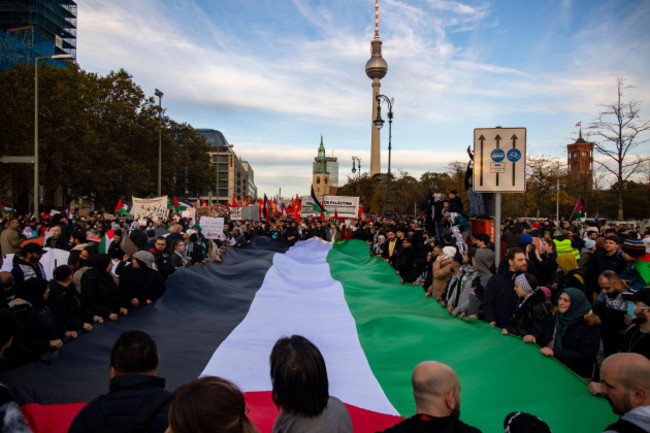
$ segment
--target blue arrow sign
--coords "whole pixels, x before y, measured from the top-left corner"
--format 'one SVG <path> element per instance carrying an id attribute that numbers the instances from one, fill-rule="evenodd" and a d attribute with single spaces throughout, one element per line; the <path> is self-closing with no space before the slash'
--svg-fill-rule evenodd
<path id="1" fill-rule="evenodd" d="M 495 162 L 500 162 L 504 160 L 505 156 L 506 156 L 504 151 L 500 149 L 494 149 L 491 153 L 491 159 Z"/>

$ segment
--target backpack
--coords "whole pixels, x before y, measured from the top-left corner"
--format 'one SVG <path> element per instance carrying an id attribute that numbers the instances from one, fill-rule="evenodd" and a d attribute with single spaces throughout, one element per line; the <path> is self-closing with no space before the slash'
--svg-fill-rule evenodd
<path id="1" fill-rule="evenodd" d="M 133 418 L 128 430 L 124 430 L 124 427 L 120 427 L 110 426 L 101 408 L 99 397 L 89 403 L 85 408 L 84 417 L 87 422 L 88 431 L 95 433 L 148 433 L 146 425 L 158 411 L 162 407 L 170 401 L 171 393 L 165 391 L 159 393 L 148 400 Z"/>

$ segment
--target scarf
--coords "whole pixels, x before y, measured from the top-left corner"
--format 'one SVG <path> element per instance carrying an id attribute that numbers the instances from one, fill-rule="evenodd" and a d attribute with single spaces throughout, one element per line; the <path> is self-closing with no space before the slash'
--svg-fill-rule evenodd
<path id="1" fill-rule="evenodd" d="M 586 297 L 583 292 L 576 288 L 568 288 L 561 291 L 559 295 L 566 292 L 570 298 L 570 305 L 568 309 L 565 313 L 558 313 L 556 321 L 555 347 L 560 350 L 562 349 L 562 339 L 570 326 L 584 319 L 584 316 L 591 311 L 591 307 Z"/>

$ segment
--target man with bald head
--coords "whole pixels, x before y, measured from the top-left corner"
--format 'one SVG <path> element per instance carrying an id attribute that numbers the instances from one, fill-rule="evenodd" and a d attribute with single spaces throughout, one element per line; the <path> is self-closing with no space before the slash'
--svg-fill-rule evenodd
<path id="1" fill-rule="evenodd" d="M 424 361 L 417 365 L 413 371 L 412 380 L 416 410 L 416 414 L 390 428 L 386 429 L 382 433 L 416 433 L 437 432 L 480 433 L 478 429 L 468 425 L 459 420 L 460 412 L 460 385 L 457 375 L 451 367 L 443 363 L 435 361 Z"/>
<path id="2" fill-rule="evenodd" d="M 603 361 L 601 368 L 601 383 L 592 382 L 589 387 L 589 391 L 595 394 L 602 394 L 607 398 L 614 413 L 621 416 L 617 422 L 607 427 L 604 433 L 627 433 L 650 432 L 650 361 L 645 356 L 635 353 L 618 353 L 610 356 Z"/>

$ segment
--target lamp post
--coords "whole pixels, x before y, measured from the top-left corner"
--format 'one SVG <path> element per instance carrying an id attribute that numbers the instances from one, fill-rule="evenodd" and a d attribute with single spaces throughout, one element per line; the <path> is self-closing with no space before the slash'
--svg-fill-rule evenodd
<path id="1" fill-rule="evenodd" d="M 34 78 L 35 82 L 34 119 L 34 216 L 38 219 L 39 211 L 39 156 L 38 133 L 38 62 L 43 59 L 59 59 L 57 60 L 73 59 L 74 57 L 69 54 L 61 54 L 57 55 L 35 57 L 34 61 L 35 73 Z"/>
<path id="2" fill-rule="evenodd" d="M 358 192 L 359 200 L 361 200 L 360 195 L 361 185 L 360 181 L 361 171 L 361 163 L 359 158 L 355 156 L 352 156 L 353 163 L 352 172 L 353 174 L 356 173 L 357 169 L 355 165 L 355 161 L 358 166 Z"/>
<path id="3" fill-rule="evenodd" d="M 162 107 L 161 100 L 164 93 L 158 89 L 155 89 L 155 94 L 159 99 L 159 149 L 158 156 L 158 197 L 162 196 L 161 191 L 161 184 L 162 162 L 161 140 L 162 134 Z"/>
<path id="4" fill-rule="evenodd" d="M 385 214 L 388 218 L 392 215 L 391 204 L 391 152 L 392 146 L 391 142 L 392 134 L 392 123 L 393 115 L 392 106 L 394 102 L 394 98 L 389 98 L 385 95 L 379 94 L 377 97 L 377 116 L 374 122 L 375 128 L 380 129 L 384 126 L 384 121 L 381 117 L 381 101 L 383 100 L 388 105 L 388 112 L 387 114 L 389 125 L 388 160 L 386 204 Z"/>

